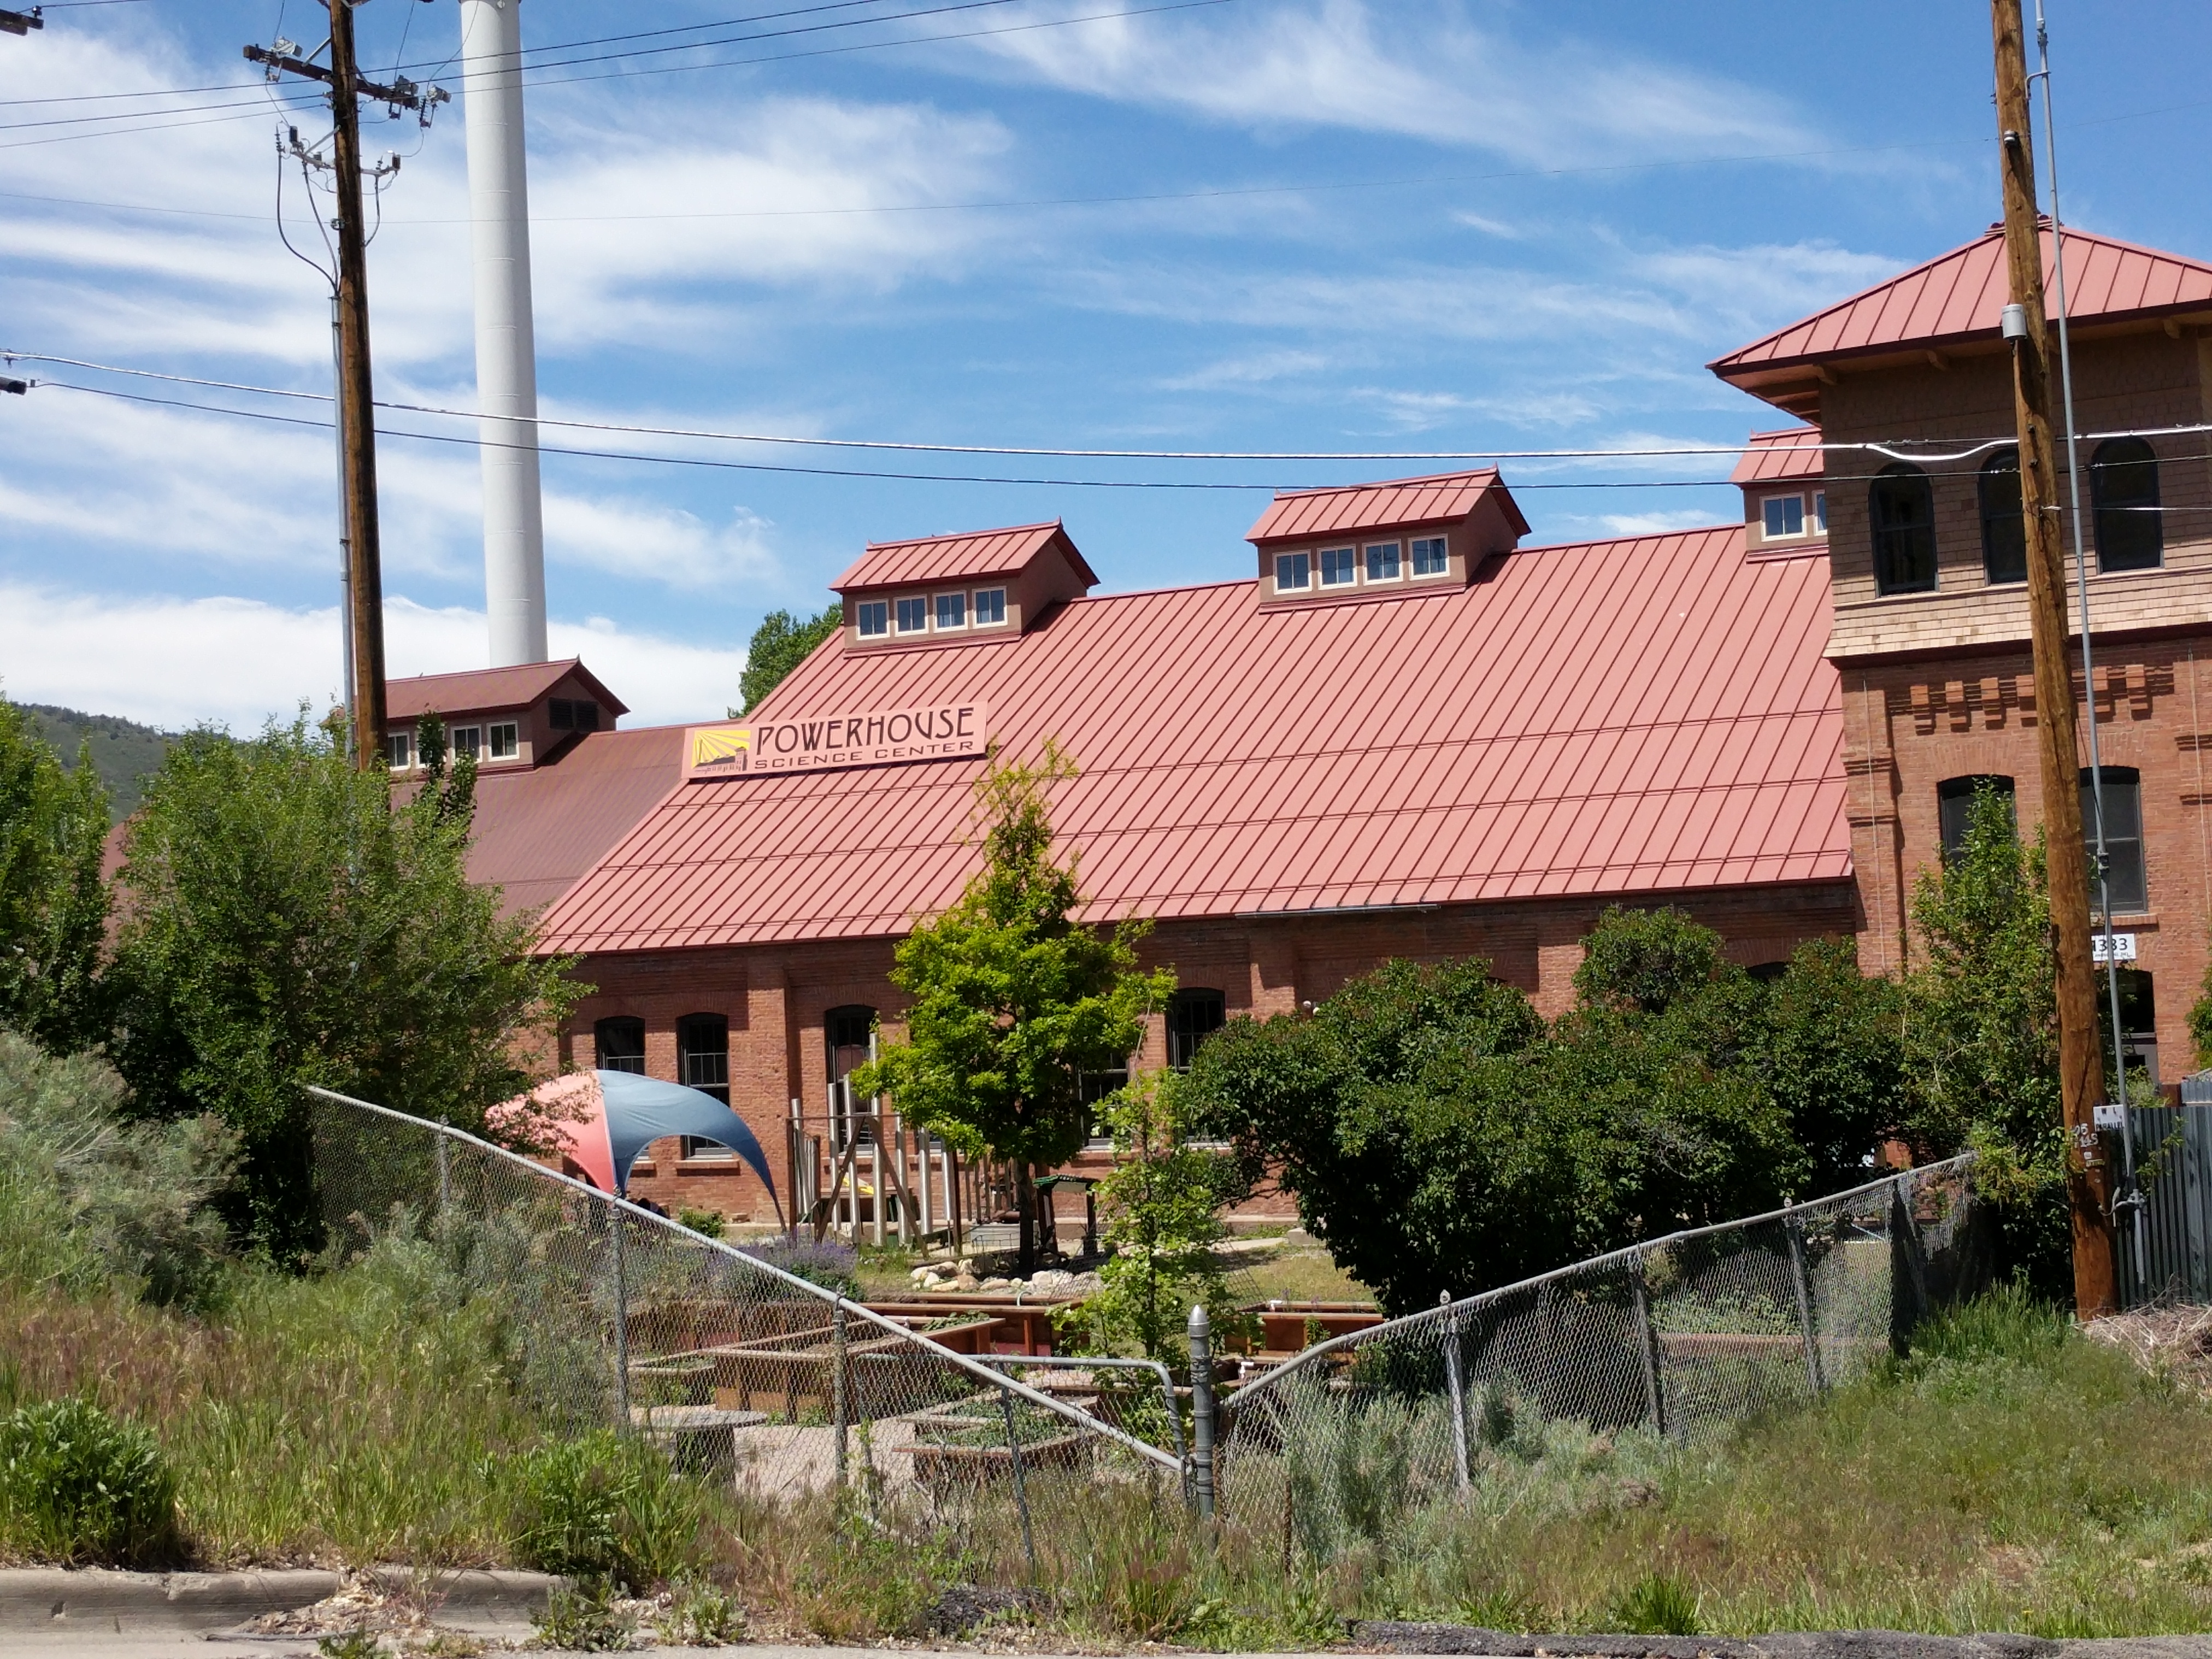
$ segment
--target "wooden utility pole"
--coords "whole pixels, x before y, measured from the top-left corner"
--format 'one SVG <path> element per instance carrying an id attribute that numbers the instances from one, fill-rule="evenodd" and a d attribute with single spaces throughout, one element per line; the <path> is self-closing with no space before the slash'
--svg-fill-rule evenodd
<path id="1" fill-rule="evenodd" d="M 2116 1275 L 2109 1174 L 2093 1118 L 2104 1081 L 2092 957 L 2087 869 L 2081 819 L 2075 696 L 2068 659 L 2067 582 L 2051 417 L 2051 373 L 2021 0 L 1991 0 L 2008 291 L 2015 313 L 2006 319 L 2014 363 L 2021 483 L 2027 538 L 2033 649 L 2050 904 L 2057 939 L 2060 1066 L 2077 1314 L 2085 1318 L 2114 1310 Z"/>
<path id="2" fill-rule="evenodd" d="M 341 430 L 354 674 L 352 708 L 356 761 L 364 769 L 386 767 L 385 658 L 366 257 L 352 0 L 329 0 L 334 178 L 337 207 L 337 300 Z"/>
<path id="3" fill-rule="evenodd" d="M 247 46 L 245 58 L 266 66 L 272 79 L 283 71 L 326 84 L 333 125 L 331 167 L 335 199 L 337 414 L 350 617 L 352 737 L 356 764 L 364 769 L 386 767 L 386 680 L 372 379 L 358 100 L 364 94 L 392 108 L 426 112 L 447 94 L 398 78 L 388 87 L 360 77 L 351 12 L 359 0 L 327 0 L 331 33 L 327 69 L 278 42 L 276 51 Z"/>

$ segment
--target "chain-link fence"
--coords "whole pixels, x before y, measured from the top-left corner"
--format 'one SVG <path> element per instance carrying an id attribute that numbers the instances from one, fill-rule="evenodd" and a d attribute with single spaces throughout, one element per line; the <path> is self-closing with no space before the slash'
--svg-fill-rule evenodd
<path id="1" fill-rule="evenodd" d="M 1225 1399 L 1217 1475 L 1222 1516 L 1234 1525 L 1324 1559 L 1346 1543 L 1399 1530 L 1449 1509 L 1516 1502 L 1535 1471 L 1601 1455 L 1624 1466 L 1667 1440 L 1685 1441 L 1761 1412 L 1800 1405 L 1863 1372 L 1928 1310 L 1972 1293 L 1988 1278 L 1989 1252 L 1966 1157 L 1912 1170 L 1830 1198 L 1726 1225 L 1686 1231 L 1319 1344 Z"/>
<path id="2" fill-rule="evenodd" d="M 1121 1488 L 1130 1501 L 1181 1507 L 1187 1486 L 1179 1432 L 1150 1370 L 1036 1367 L 1023 1379 L 1021 1360 L 991 1357 L 992 1315 L 896 1318 L 460 1132 L 319 1090 L 313 1091 L 317 1181 L 334 1266 L 380 1251 L 406 1255 L 419 1267 L 425 1289 L 483 1324 L 520 1392 L 551 1432 L 623 1426 L 665 1447 L 680 1464 L 719 1474 L 769 1499 L 790 1499 L 852 1487 L 874 1508 L 896 1507 L 978 1534 L 1024 1540 L 1097 1502 L 1102 1485 Z"/>

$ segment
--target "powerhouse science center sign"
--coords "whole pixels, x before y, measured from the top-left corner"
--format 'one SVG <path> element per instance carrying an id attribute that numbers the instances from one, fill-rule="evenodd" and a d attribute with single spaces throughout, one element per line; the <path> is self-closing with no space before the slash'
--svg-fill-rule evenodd
<path id="1" fill-rule="evenodd" d="M 686 783 L 738 776 L 863 767 L 982 755 L 987 748 L 988 724 L 985 705 L 978 699 L 891 710 L 803 716 L 788 720 L 737 722 L 690 728 L 686 734 L 684 780 Z"/>

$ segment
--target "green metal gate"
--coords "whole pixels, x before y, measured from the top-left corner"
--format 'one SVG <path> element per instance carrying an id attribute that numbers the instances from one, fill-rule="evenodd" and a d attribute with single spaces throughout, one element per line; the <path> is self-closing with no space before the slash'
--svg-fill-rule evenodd
<path id="1" fill-rule="evenodd" d="M 2136 1109 L 2130 1113 L 2141 1204 L 2118 1214 L 2123 1297 L 2132 1307 L 2169 1296 L 2197 1303 L 2212 1302 L 2212 1098 L 2197 1102 L 2200 1077 L 2185 1082 L 2183 1106 Z M 2212 1077 L 2203 1077 L 2200 1085 L 2212 1097 Z"/>

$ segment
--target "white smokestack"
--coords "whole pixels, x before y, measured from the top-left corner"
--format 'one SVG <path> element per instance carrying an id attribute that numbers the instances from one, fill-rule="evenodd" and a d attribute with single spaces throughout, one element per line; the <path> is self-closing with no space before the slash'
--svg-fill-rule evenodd
<path id="1" fill-rule="evenodd" d="M 483 415 L 482 460 L 487 608 L 492 666 L 541 662 L 548 659 L 523 98 L 519 0 L 460 0 L 472 233 L 478 406 Z"/>

